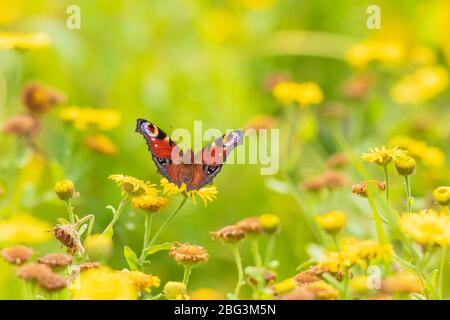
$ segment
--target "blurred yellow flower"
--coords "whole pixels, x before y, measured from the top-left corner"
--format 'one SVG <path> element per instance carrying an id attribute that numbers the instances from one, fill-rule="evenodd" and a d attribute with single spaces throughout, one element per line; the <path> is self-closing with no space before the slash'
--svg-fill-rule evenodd
<path id="1" fill-rule="evenodd" d="M 402 149 L 407 150 L 410 155 L 420 160 L 424 166 L 429 167 L 440 167 L 444 164 L 445 160 L 445 156 L 443 152 L 438 148 L 428 146 L 425 142 L 413 139 L 413 138 L 403 135 L 399 135 L 394 137 L 389 140 L 389 146 L 397 146 Z"/>
<path id="2" fill-rule="evenodd" d="M 313 82 L 297 83 L 298 82 L 282 81 L 284 82 L 277 83 L 272 90 L 272 93 L 277 100 L 282 104 L 287 105 L 294 103 L 298 103 L 299 106 L 303 107 L 307 107 L 314 104 L 320 104 L 323 100 L 323 93 L 321 89 L 317 84 Z"/>
<path id="3" fill-rule="evenodd" d="M 431 99 L 447 89 L 449 81 L 449 76 L 447 70 L 441 66 L 425 66 L 418 69 L 413 73 L 405 76 L 392 88 L 391 95 L 394 101 L 399 104 L 420 103 Z"/>
<path id="4" fill-rule="evenodd" d="M 72 181 L 70 180 L 64 180 L 56 183 L 54 187 L 54 190 L 56 194 L 60 200 L 65 201 L 70 199 L 74 197 L 75 193 L 74 189 L 74 185 Z"/>
<path id="5" fill-rule="evenodd" d="M 350 288 L 351 288 L 353 292 L 361 294 L 367 292 L 369 289 L 367 285 L 368 276 L 364 275 L 359 275 L 353 277 L 350 282 Z"/>
<path id="6" fill-rule="evenodd" d="M 197 203 L 196 199 L 197 195 L 203 202 L 206 207 L 208 203 L 208 201 L 211 202 L 217 198 L 218 191 L 215 186 L 209 186 L 203 187 L 197 190 L 193 190 L 188 192 L 186 190 L 186 185 L 183 183 L 180 188 L 174 184 L 169 182 L 166 178 L 162 178 L 160 183 L 163 188 L 163 193 L 169 196 L 180 193 L 184 194 L 188 197 L 192 199 L 194 205 L 198 204 Z"/>
<path id="7" fill-rule="evenodd" d="M 346 222 L 346 215 L 344 212 L 340 211 L 332 211 L 321 215 L 320 215 L 316 217 L 316 221 L 322 229 L 331 234 L 335 234 L 339 233 L 345 224 Z"/>
<path id="8" fill-rule="evenodd" d="M 206 13 L 206 14 L 200 25 L 203 35 L 209 40 L 220 43 L 231 40 L 239 36 L 239 31 L 241 28 L 240 21 L 237 15 L 229 11 L 221 9 L 216 9 Z M 214 28 L 210 27 L 214 25 Z"/>
<path id="9" fill-rule="evenodd" d="M 106 258 L 106 259 L 110 257 L 113 251 L 113 243 L 111 238 L 105 235 L 101 234 L 93 234 L 88 237 L 85 241 L 84 245 L 86 251 L 90 257 L 95 259 Z"/>
<path id="10" fill-rule="evenodd" d="M 433 191 L 433 198 L 436 202 L 442 206 L 449 206 L 450 204 L 450 186 L 440 186 Z"/>
<path id="11" fill-rule="evenodd" d="M 402 231 L 415 241 L 425 245 L 426 244 L 430 245 L 437 244 L 441 246 L 450 246 L 450 216 L 447 214 L 442 214 L 435 211 L 427 210 L 429 211 L 421 211 L 420 213 L 404 214 L 400 217 L 399 224 Z"/>
<path id="12" fill-rule="evenodd" d="M 380 148 L 377 147 L 373 149 L 369 149 L 370 153 L 363 153 L 361 157 L 364 161 L 375 163 L 380 166 L 384 166 L 388 165 L 391 161 L 396 159 L 398 157 L 405 154 L 406 152 L 407 151 L 401 149 L 396 146 L 390 149 L 389 149 L 384 146 Z"/>
<path id="13" fill-rule="evenodd" d="M 121 120 L 121 114 L 117 110 L 111 109 L 96 109 L 88 107 L 84 108 L 81 108 L 77 106 L 71 106 L 65 108 L 61 110 L 60 114 L 60 118 L 64 121 L 68 123 L 72 123 L 76 129 L 81 130 L 86 130 L 90 127 L 94 127 L 100 130 L 107 131 L 116 128 L 120 124 Z"/>
<path id="14" fill-rule="evenodd" d="M 365 67 L 370 63 L 375 61 L 383 63 L 388 65 L 393 64 L 399 64 L 405 60 L 406 54 L 404 46 L 399 41 L 366 40 L 365 41 L 352 45 L 347 51 L 345 57 L 349 64 L 355 67 Z"/>
<path id="15" fill-rule="evenodd" d="M 113 271 L 105 267 L 93 269 L 82 272 L 76 280 L 71 284 L 70 288 L 72 299 L 77 300 L 133 300 L 137 299 L 137 294 L 135 286 L 129 277 L 125 277 L 119 273 Z"/>
<path id="16" fill-rule="evenodd" d="M 97 135 L 91 135 L 86 137 L 84 141 L 85 145 L 91 150 L 100 154 L 106 155 L 109 156 L 113 156 L 117 155 L 118 151 L 117 147 L 108 137 L 104 135 L 99 134 Z"/>
<path id="17" fill-rule="evenodd" d="M 121 188 L 122 188 L 123 192 L 129 194 L 130 196 L 137 197 L 141 196 L 145 194 L 153 196 L 156 196 L 158 192 L 154 185 L 136 178 L 119 174 L 111 175 L 110 174 L 109 179 L 113 181 Z"/>
<path id="18" fill-rule="evenodd" d="M 297 283 L 294 277 L 292 278 L 288 278 L 271 286 L 272 290 L 274 290 L 275 293 L 280 295 L 288 292 L 296 288 L 297 287 Z"/>
<path id="19" fill-rule="evenodd" d="M 394 252 L 392 246 L 389 244 L 381 244 L 374 240 L 357 240 L 353 238 L 347 238 L 342 241 L 340 247 L 342 248 L 337 252 L 334 251 L 326 252 L 319 264 L 319 267 L 327 268 L 330 272 L 335 273 L 342 272 L 346 268 L 356 265 L 360 266 L 364 270 L 369 264 L 389 261 Z"/>
<path id="20" fill-rule="evenodd" d="M 208 288 L 200 288 L 196 290 L 192 292 L 191 292 L 190 296 L 192 300 L 221 300 L 225 299 L 225 297 L 223 293 L 214 289 Z"/>
<path id="21" fill-rule="evenodd" d="M 259 217 L 259 221 L 263 232 L 265 232 L 270 234 L 275 232 L 278 231 L 280 224 L 280 219 L 277 215 L 271 214 L 264 214 Z"/>
<path id="22" fill-rule="evenodd" d="M 137 197 L 133 197 L 132 202 L 132 206 L 135 208 L 151 213 L 159 211 L 162 208 L 166 206 L 169 202 L 170 201 L 166 198 L 149 194 L 145 194 Z"/>
<path id="23" fill-rule="evenodd" d="M 40 243 L 48 241 L 51 237 L 51 233 L 48 231 L 52 228 L 49 224 L 30 215 L 26 214 L 18 214 L 12 216 L 9 218 L 0 220 L 0 243 Z"/>
<path id="24" fill-rule="evenodd" d="M 0 32 L 0 50 L 19 49 L 19 50 L 36 49 L 48 47 L 50 44 L 50 40 L 49 36 L 45 33 L 41 32 L 31 33 L 20 33 Z"/>
<path id="25" fill-rule="evenodd" d="M 234 2 L 243 6 L 246 8 L 256 10 L 265 10 L 269 9 L 275 5 L 277 1 L 278 0 L 234 0 Z"/>
<path id="26" fill-rule="evenodd" d="M 427 65 L 436 63 L 437 59 L 437 57 L 435 51 L 431 48 L 423 46 L 416 46 L 411 49 L 409 56 L 410 62 L 414 64 L 421 65 Z"/>
<path id="27" fill-rule="evenodd" d="M 142 291 L 151 292 L 151 288 L 154 287 L 159 287 L 160 285 L 160 279 L 156 276 L 151 275 L 138 271 L 120 271 L 119 273 L 120 275 L 128 278 L 134 286 L 136 291 Z"/>

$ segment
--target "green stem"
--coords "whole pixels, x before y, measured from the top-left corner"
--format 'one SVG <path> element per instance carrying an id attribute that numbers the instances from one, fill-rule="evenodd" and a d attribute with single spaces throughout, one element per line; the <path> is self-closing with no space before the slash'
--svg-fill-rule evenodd
<path id="1" fill-rule="evenodd" d="M 73 207 L 72 207 L 70 199 L 69 199 L 65 201 L 66 208 L 69 216 L 70 223 L 73 224 L 75 223 L 75 216 L 73 211 Z"/>
<path id="2" fill-rule="evenodd" d="M 443 296 L 444 278 L 444 273 L 446 258 L 446 247 L 442 247 L 441 252 L 440 264 L 439 271 L 439 286 L 438 293 L 439 299 L 443 300 Z"/>
<path id="3" fill-rule="evenodd" d="M 192 267 L 190 266 L 186 266 L 185 264 L 184 269 L 183 282 L 185 285 L 187 287 L 190 276 L 192 269 Z"/>
<path id="4" fill-rule="evenodd" d="M 129 199 L 129 195 L 127 194 L 125 194 L 122 198 L 117 208 L 117 210 L 115 210 L 113 218 L 109 224 L 102 233 L 103 234 L 107 232 L 109 230 L 113 228 L 113 227 L 120 217 L 121 214 L 125 206 Z"/>
<path id="5" fill-rule="evenodd" d="M 349 296 L 349 291 L 348 293 L 349 285 L 349 280 L 350 275 L 349 268 L 345 268 L 344 284 L 343 287 L 343 299 L 346 300 L 350 299 Z"/>
<path id="6" fill-rule="evenodd" d="M 272 258 L 274 246 L 275 246 L 275 234 L 270 234 L 269 237 L 267 245 L 265 258 L 264 262 L 264 266 L 269 267 L 270 262 Z"/>
<path id="7" fill-rule="evenodd" d="M 405 183 L 406 192 L 407 204 L 407 212 L 410 213 L 411 213 L 412 209 L 412 196 L 411 192 L 410 179 L 408 175 L 406 175 L 405 177 L 404 175 Z"/>
<path id="8" fill-rule="evenodd" d="M 390 180 L 388 172 L 388 166 L 386 165 L 383 166 L 384 173 L 386 184 L 386 198 L 389 205 L 390 203 Z"/>
<path id="9" fill-rule="evenodd" d="M 244 276 L 241 258 L 237 244 L 232 244 L 234 245 L 231 245 L 233 252 L 234 258 L 236 263 L 238 274 L 238 281 L 237 281 L 234 293 L 235 298 L 238 299 L 239 295 L 239 292 L 243 282 Z"/>
<path id="10" fill-rule="evenodd" d="M 173 220 L 179 211 L 181 210 L 185 203 L 188 197 L 185 195 L 184 194 L 184 198 L 180 204 L 177 208 L 169 217 L 160 228 L 152 239 L 148 245 L 148 247 L 149 247 L 155 243 L 159 238 L 161 235 L 167 228 Z"/>
<path id="11" fill-rule="evenodd" d="M 262 267 L 262 259 L 259 250 L 259 245 L 258 240 L 257 238 L 253 238 L 252 240 L 251 238 L 251 249 L 253 256 L 255 264 L 258 267 Z"/>
<path id="12" fill-rule="evenodd" d="M 150 238 L 152 222 L 153 214 L 146 213 L 145 220 L 144 238 L 143 243 L 142 251 L 140 256 L 139 261 L 142 262 L 145 257 L 145 251 L 148 247 L 148 243 Z"/>
<path id="13" fill-rule="evenodd" d="M 369 188 L 367 195 L 367 197 L 368 201 L 373 213 L 373 218 L 376 226 L 377 236 L 377 237 L 381 244 L 387 244 L 388 240 L 384 229 L 383 226 L 381 218 L 375 203 L 371 189 Z"/>
<path id="14" fill-rule="evenodd" d="M 340 251 L 340 247 L 338 237 L 337 239 L 337 234 L 333 233 L 332 236 L 336 251 Z"/>

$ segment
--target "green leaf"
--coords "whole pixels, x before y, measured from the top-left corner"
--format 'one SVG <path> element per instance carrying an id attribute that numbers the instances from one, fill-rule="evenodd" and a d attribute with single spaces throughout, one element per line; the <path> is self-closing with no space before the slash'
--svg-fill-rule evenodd
<path id="1" fill-rule="evenodd" d="M 88 225 L 87 224 L 83 224 L 79 229 L 78 231 L 78 235 L 81 237 L 86 230 Z"/>
<path id="2" fill-rule="evenodd" d="M 124 246 L 124 256 L 131 271 L 138 270 L 140 270 L 142 266 L 141 265 L 136 254 L 130 247 L 126 246 Z"/>
<path id="3" fill-rule="evenodd" d="M 157 245 L 153 245 L 144 250 L 144 253 L 146 256 L 151 255 L 160 251 L 165 250 L 169 250 L 172 248 L 173 244 L 174 243 L 168 242 L 165 243 Z"/>
<path id="4" fill-rule="evenodd" d="M 296 269 L 297 272 L 302 271 L 317 263 L 317 261 L 313 259 L 309 260 L 308 260 L 299 265 Z"/>

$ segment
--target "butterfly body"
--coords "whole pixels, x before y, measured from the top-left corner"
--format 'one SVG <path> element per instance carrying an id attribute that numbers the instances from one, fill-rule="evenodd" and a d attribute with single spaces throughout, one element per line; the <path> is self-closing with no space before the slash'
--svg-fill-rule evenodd
<path id="1" fill-rule="evenodd" d="M 186 191 L 196 190 L 205 185 L 211 184 L 213 179 L 220 171 L 228 155 L 235 147 L 243 142 L 244 132 L 241 130 L 236 130 L 224 135 L 205 147 L 200 152 L 196 154 L 191 150 L 184 152 L 169 138 L 167 134 L 155 125 L 144 119 L 138 119 L 137 124 L 136 131 L 142 134 L 145 139 L 154 162 L 157 167 L 157 172 L 179 187 L 186 184 Z"/>

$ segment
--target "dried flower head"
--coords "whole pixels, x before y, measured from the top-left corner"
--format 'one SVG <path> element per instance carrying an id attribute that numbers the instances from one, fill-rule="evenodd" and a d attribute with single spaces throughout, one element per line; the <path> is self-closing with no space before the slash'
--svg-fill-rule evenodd
<path id="1" fill-rule="evenodd" d="M 163 292 L 168 300 L 186 300 L 190 298 L 187 295 L 187 289 L 185 284 L 181 282 L 170 281 L 165 284 Z"/>
<path id="2" fill-rule="evenodd" d="M 325 300 L 331 300 L 336 299 L 339 297 L 339 293 L 337 289 L 334 288 L 334 287 L 322 280 L 320 280 L 304 286 L 303 288 L 308 291 L 312 293 L 314 297 L 314 299 Z"/>
<path id="3" fill-rule="evenodd" d="M 109 179 L 113 181 L 122 189 L 124 193 L 131 195 L 129 196 L 137 197 L 146 194 L 156 195 L 157 191 L 154 186 L 139 179 L 129 176 L 125 176 L 120 174 L 110 175 Z"/>
<path id="4" fill-rule="evenodd" d="M 168 196 L 181 193 L 192 199 L 193 205 L 197 205 L 196 198 L 198 195 L 203 202 L 206 207 L 208 203 L 208 201 L 211 202 L 217 198 L 218 191 L 215 186 L 209 186 L 203 187 L 197 190 L 192 190 L 188 192 L 186 188 L 186 184 L 184 182 L 179 188 L 176 184 L 170 183 L 166 178 L 162 178 L 160 182 L 163 189 L 163 193 Z"/>
<path id="5" fill-rule="evenodd" d="M 38 120 L 34 117 L 30 115 L 22 114 L 24 115 L 18 114 L 19 115 L 14 115 L 7 120 L 6 121 L 3 126 L 3 133 L 29 138 L 33 136 L 38 132 L 40 128 L 40 124 Z"/>
<path id="6" fill-rule="evenodd" d="M 5 248 L 1 251 L 1 254 L 5 260 L 9 263 L 17 265 L 20 265 L 27 261 L 33 254 L 33 250 L 27 247 L 20 245 L 19 245 L 11 247 Z"/>
<path id="7" fill-rule="evenodd" d="M 369 149 L 369 151 L 371 152 L 362 154 L 361 158 L 365 161 L 371 162 L 376 164 L 380 166 L 385 166 L 387 165 L 398 157 L 406 154 L 405 150 L 400 149 L 396 146 L 390 149 L 389 149 L 384 146 L 380 148 L 377 147 L 373 149 Z"/>
<path id="8" fill-rule="evenodd" d="M 72 261 L 72 257 L 68 255 L 57 253 L 51 253 L 39 258 L 38 262 L 42 264 L 44 264 L 52 268 L 59 268 L 68 266 Z"/>
<path id="9" fill-rule="evenodd" d="M 336 234 L 340 232 L 344 226 L 346 222 L 346 215 L 344 212 L 340 211 L 332 211 L 316 217 L 316 221 L 322 229 L 331 234 Z"/>
<path id="10" fill-rule="evenodd" d="M 443 206 L 449 206 L 450 204 L 450 186 L 440 186 L 433 191 L 433 199 L 439 204 Z"/>
<path id="11" fill-rule="evenodd" d="M 276 281 L 277 275 L 277 274 L 271 271 L 261 267 L 256 267 L 250 266 L 245 269 L 246 280 L 247 280 L 249 284 L 254 285 L 258 285 L 258 280 L 258 279 L 262 279 L 260 281 L 265 283 L 262 283 L 266 286 L 271 284 Z"/>
<path id="12" fill-rule="evenodd" d="M 50 108 L 55 105 L 63 103 L 66 99 L 62 93 L 48 87 L 38 83 L 34 82 L 26 85 L 22 92 L 22 102 L 29 111 L 34 114 L 41 114 L 45 112 Z"/>
<path id="13" fill-rule="evenodd" d="M 361 182 L 352 186 L 352 193 L 367 198 L 368 194 L 367 192 L 368 190 L 368 183 L 370 183 L 377 187 L 379 191 L 385 191 L 386 189 L 386 183 L 384 182 L 374 180 L 370 180 L 366 182 Z"/>
<path id="14" fill-rule="evenodd" d="M 66 287 L 67 285 L 67 280 L 62 276 L 56 273 L 52 272 L 46 272 L 48 273 L 44 273 L 37 277 L 38 285 L 42 288 L 48 291 L 55 291 L 60 290 Z"/>
<path id="15" fill-rule="evenodd" d="M 278 297 L 279 300 L 314 300 L 315 297 L 313 292 L 310 291 L 305 288 L 296 288 Z"/>
<path id="16" fill-rule="evenodd" d="M 73 182 L 70 180 L 62 180 L 64 181 L 60 181 L 55 184 L 54 190 L 56 194 L 60 200 L 66 201 L 72 198 L 76 195 Z"/>
<path id="17" fill-rule="evenodd" d="M 74 225 L 58 224 L 52 230 L 53 233 L 56 239 L 67 248 L 68 253 L 73 256 L 73 255 L 82 254 L 84 250 L 78 235 L 75 229 Z"/>
<path id="18" fill-rule="evenodd" d="M 352 77 L 345 82 L 342 88 L 343 94 L 347 97 L 353 99 L 361 100 L 365 98 L 374 84 L 374 78 L 370 76 L 366 75 L 358 75 Z"/>
<path id="19" fill-rule="evenodd" d="M 169 202 L 168 198 L 153 195 L 149 194 L 145 194 L 138 197 L 133 197 L 132 202 L 132 206 L 135 208 L 140 209 L 144 211 L 149 213 L 153 213 L 158 211 L 162 208 L 166 206 Z"/>
<path id="20" fill-rule="evenodd" d="M 395 160 L 395 166 L 398 173 L 403 176 L 408 176 L 414 173 L 416 166 L 416 161 L 410 156 L 406 154 L 405 154 L 398 156 Z"/>
<path id="21" fill-rule="evenodd" d="M 241 228 L 236 225 L 230 225 L 224 227 L 217 231 L 213 232 L 211 232 L 211 235 L 214 240 L 219 239 L 220 239 L 227 243 L 232 243 L 230 244 L 236 243 L 243 239 L 245 237 L 245 233 L 244 232 Z"/>
<path id="22" fill-rule="evenodd" d="M 262 229 L 259 217 L 248 217 L 239 221 L 239 222 L 235 224 L 248 235 L 257 235 L 261 233 Z"/>
<path id="23" fill-rule="evenodd" d="M 197 245 L 193 245 L 186 243 L 179 243 L 175 242 L 169 252 L 169 257 L 173 258 L 177 262 L 184 265 L 189 265 L 193 266 L 207 261 L 209 256 L 205 248 Z"/>
<path id="24" fill-rule="evenodd" d="M 17 270 L 17 276 L 27 281 L 29 281 L 36 280 L 45 275 L 52 272 L 51 268 L 46 265 L 40 264 L 32 263 L 23 266 Z"/>
<path id="25" fill-rule="evenodd" d="M 104 234 L 93 234 L 85 239 L 85 247 L 86 251 L 90 257 L 95 259 L 104 258 L 108 258 L 112 255 L 113 251 L 113 244 L 112 239 L 108 236 Z"/>
<path id="26" fill-rule="evenodd" d="M 280 226 L 280 219 L 277 215 L 271 214 L 264 214 L 259 217 L 261 226 L 263 231 L 264 232 L 270 234 L 276 233 L 279 230 Z"/>
<path id="27" fill-rule="evenodd" d="M 98 134 L 96 135 L 90 135 L 85 138 L 84 142 L 87 147 L 91 150 L 102 155 L 110 156 L 114 156 L 118 154 L 118 149 L 111 139 L 104 135 Z"/>
<path id="28" fill-rule="evenodd" d="M 80 271 L 85 271 L 87 270 L 99 268 L 100 266 L 99 262 L 83 262 L 85 263 L 81 263 L 78 267 L 80 268 Z"/>

